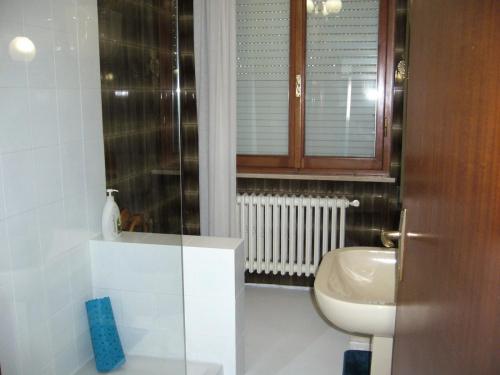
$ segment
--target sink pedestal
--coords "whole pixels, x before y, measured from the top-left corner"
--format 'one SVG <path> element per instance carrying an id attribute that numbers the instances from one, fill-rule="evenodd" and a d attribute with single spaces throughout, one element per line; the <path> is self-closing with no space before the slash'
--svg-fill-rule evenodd
<path id="1" fill-rule="evenodd" d="M 372 354 L 370 375 L 391 375 L 392 354 L 393 344 L 393 338 L 373 336 L 371 343 Z"/>
<path id="2" fill-rule="evenodd" d="M 371 351 L 371 337 L 369 336 L 362 336 L 352 335 L 350 336 L 349 345 L 349 349 L 352 350 L 356 350 Z"/>
<path id="3" fill-rule="evenodd" d="M 371 375 L 391 375 L 392 353 L 396 309 L 395 299 L 396 279 L 396 249 L 365 247 L 352 247 L 333 250 L 324 256 L 317 273 L 314 287 L 316 299 L 319 307 L 326 318 L 333 324 L 344 331 L 372 337 L 371 342 L 372 357 L 371 366 Z"/>

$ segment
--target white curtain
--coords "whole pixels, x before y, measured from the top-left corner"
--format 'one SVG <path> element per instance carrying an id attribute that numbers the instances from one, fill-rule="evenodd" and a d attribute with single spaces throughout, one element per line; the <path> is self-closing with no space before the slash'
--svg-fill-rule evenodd
<path id="1" fill-rule="evenodd" d="M 194 32 L 195 64 L 199 137 L 200 220 L 202 235 L 221 236 L 236 236 L 236 13 L 235 0 L 194 0 Z"/>

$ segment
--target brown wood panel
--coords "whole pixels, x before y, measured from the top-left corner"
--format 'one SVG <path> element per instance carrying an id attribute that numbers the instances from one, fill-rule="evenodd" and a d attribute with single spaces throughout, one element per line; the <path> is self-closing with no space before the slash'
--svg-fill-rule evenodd
<path id="1" fill-rule="evenodd" d="M 290 42 L 289 65 L 289 98 L 288 155 L 251 155 L 241 154 L 237 155 L 237 166 L 239 172 L 244 172 L 261 171 L 271 168 L 279 170 L 284 170 L 292 168 L 298 168 L 300 165 L 300 157 L 302 148 L 301 143 L 301 128 L 303 121 L 304 95 L 304 85 L 302 85 L 302 96 L 297 98 L 295 95 L 295 76 L 300 75 L 303 80 L 305 69 L 304 63 L 305 57 L 305 22 L 306 4 L 304 0 L 290 0 Z"/>
<path id="2" fill-rule="evenodd" d="M 291 149 L 293 163 L 291 166 L 297 168 L 301 168 L 301 155 L 303 154 L 304 146 L 305 101 L 306 51 L 306 26 L 307 14 L 306 1 L 302 0 L 291 0 L 291 17 L 292 21 L 291 28 L 291 33 L 290 56 L 291 61 L 289 95 L 290 99 L 290 136 L 293 134 L 294 143 Z M 296 77 L 298 74 L 301 78 L 301 86 L 300 97 L 296 97 Z"/>
<path id="3" fill-rule="evenodd" d="M 312 156 L 303 156 L 302 163 L 302 167 L 306 169 L 321 169 L 348 170 L 352 171 L 359 170 L 381 170 L 382 164 L 382 160 L 377 159 L 377 157 L 373 158 L 332 157 Z"/>
<path id="4" fill-rule="evenodd" d="M 268 155 L 237 155 L 237 159 L 238 171 L 241 172 L 245 171 L 248 167 L 253 168 L 258 168 L 258 170 L 262 170 L 262 168 L 286 168 L 290 167 L 291 160 L 289 156 L 283 155 L 284 156 Z"/>
<path id="5" fill-rule="evenodd" d="M 342 174 L 346 171 L 353 172 L 381 174 L 389 175 L 391 152 L 391 127 L 393 95 L 394 43 L 396 0 L 380 0 L 379 23 L 378 70 L 378 85 L 384 99 L 378 102 L 376 125 L 375 157 L 371 158 L 323 157 L 305 156 L 305 108 L 307 21 L 306 0 L 290 0 L 290 58 L 289 81 L 289 136 L 288 155 L 238 155 L 237 160 L 238 173 L 260 172 L 289 173 L 291 169 L 298 171 L 305 170 L 304 174 L 308 174 L 307 170 L 320 170 L 330 174 Z M 296 78 L 298 74 L 302 80 L 302 88 L 300 97 L 295 96 Z M 389 127 L 384 135 L 384 125 L 385 121 Z"/>
<path id="6" fill-rule="evenodd" d="M 376 125 L 375 156 L 371 158 L 329 157 L 325 157 L 309 156 L 305 155 L 305 109 L 303 109 L 301 141 L 301 167 L 309 169 L 325 169 L 340 170 L 344 169 L 357 170 L 366 170 L 383 171 L 388 174 L 389 172 L 389 162 L 384 163 L 384 160 L 390 160 L 390 133 L 389 129 L 384 135 L 384 123 L 386 119 L 389 127 L 389 122 L 392 118 L 392 96 L 393 82 L 391 78 L 386 83 L 386 72 L 390 69 L 389 75 L 393 76 L 394 36 L 395 10 L 396 5 L 394 0 L 380 0 L 379 19 L 378 52 L 378 60 L 377 85 L 380 93 L 380 99 L 377 104 Z M 389 37 L 389 30 L 392 34 Z"/>
<path id="7" fill-rule="evenodd" d="M 404 278 L 399 287 L 393 367 L 393 374 L 414 375 L 498 374 L 500 370 L 500 169 L 500 47 L 500 2 L 496 0 L 450 0 L 434 1 L 412 0 L 410 12 L 410 50 L 405 161 L 404 205 L 408 210 L 408 238 L 404 269 Z"/>
<path id="8" fill-rule="evenodd" d="M 394 114 L 399 109 L 394 107 L 394 92 L 395 88 L 394 83 L 395 64 L 396 34 L 396 18 L 397 0 L 388 0 L 386 13 L 387 17 L 386 41 L 385 46 L 385 61 L 384 72 L 385 76 L 384 81 L 384 99 L 382 104 L 383 112 L 383 118 L 378 120 L 378 135 L 382 137 L 382 165 L 381 169 L 389 174 L 391 165 L 393 124 Z"/>

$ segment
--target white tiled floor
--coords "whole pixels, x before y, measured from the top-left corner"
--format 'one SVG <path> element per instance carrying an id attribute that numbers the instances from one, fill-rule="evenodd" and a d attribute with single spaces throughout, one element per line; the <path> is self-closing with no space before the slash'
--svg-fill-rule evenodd
<path id="1" fill-rule="evenodd" d="M 246 375 L 342 375 L 343 352 L 349 348 L 349 335 L 337 330 L 323 320 L 317 311 L 311 291 L 306 289 L 292 289 L 276 287 L 246 285 L 245 294 L 245 359 Z M 182 373 L 182 361 L 169 361 L 128 355 L 126 366 L 116 372 L 125 375 L 156 375 L 160 373 Z M 188 375 L 218 374 L 219 366 L 189 363 L 188 368 Z M 76 375 L 96 375 L 95 365 L 92 361 Z"/>
<path id="2" fill-rule="evenodd" d="M 246 355 L 245 361 L 246 375 L 342 375 L 343 352 L 349 347 L 349 335 L 335 329 L 321 318 L 316 309 L 311 291 L 246 285 L 245 333 Z"/>
<path id="3" fill-rule="evenodd" d="M 183 361 L 179 360 L 167 360 L 149 357 L 133 356 L 127 356 L 127 361 L 124 366 L 119 369 L 112 372 L 113 373 L 124 375 L 157 375 L 162 374 L 179 375 L 184 374 L 184 368 Z M 191 362 L 187 362 L 187 375 L 222 375 L 221 367 L 219 365 Z M 99 373 L 96 370 L 94 361 L 90 361 L 84 368 L 79 371 L 76 375 L 96 375 Z"/>

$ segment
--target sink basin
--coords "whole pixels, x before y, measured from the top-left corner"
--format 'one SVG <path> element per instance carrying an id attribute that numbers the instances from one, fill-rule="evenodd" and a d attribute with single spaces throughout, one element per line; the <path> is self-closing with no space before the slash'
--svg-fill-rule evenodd
<path id="1" fill-rule="evenodd" d="M 394 326 L 396 309 L 395 302 L 396 270 L 396 249 L 369 247 L 351 247 L 331 251 L 324 257 L 317 273 L 314 286 L 315 294 L 320 309 L 327 319 L 337 327 L 349 332 L 365 335 L 370 335 L 384 337 L 392 337 L 394 333 Z"/>

